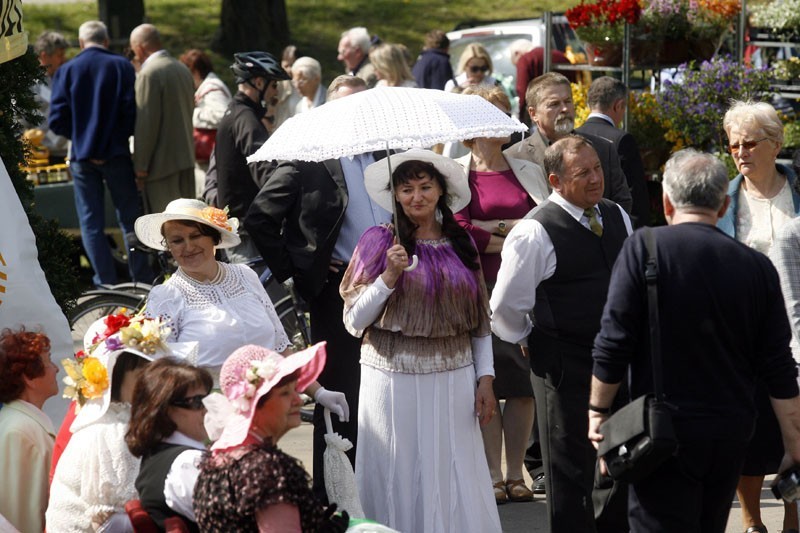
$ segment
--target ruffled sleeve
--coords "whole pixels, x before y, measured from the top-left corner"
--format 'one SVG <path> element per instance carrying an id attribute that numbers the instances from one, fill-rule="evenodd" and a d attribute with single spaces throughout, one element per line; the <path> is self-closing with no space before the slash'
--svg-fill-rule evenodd
<path id="1" fill-rule="evenodd" d="M 364 331 L 353 328 L 346 318 L 349 312 L 361 296 L 386 268 L 386 251 L 392 246 L 394 237 L 392 230 L 389 226 L 375 226 L 365 231 L 361 237 L 355 249 L 340 286 L 340 293 L 344 301 L 343 317 L 346 328 L 350 334 L 360 337 Z"/>
<path id="2" fill-rule="evenodd" d="M 175 342 L 180 340 L 180 335 L 182 328 L 182 318 L 184 309 L 185 299 L 179 290 L 168 283 L 153 287 L 149 293 L 145 310 L 145 315 L 151 318 L 159 318 L 164 321 L 171 330 L 167 339 L 168 342 Z"/>

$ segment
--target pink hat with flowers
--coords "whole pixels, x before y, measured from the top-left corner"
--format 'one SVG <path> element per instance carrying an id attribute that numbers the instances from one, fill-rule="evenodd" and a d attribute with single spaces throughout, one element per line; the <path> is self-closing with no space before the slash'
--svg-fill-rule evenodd
<path id="1" fill-rule="evenodd" d="M 205 420 L 206 429 L 210 438 L 217 441 L 212 445 L 212 450 L 223 450 L 240 445 L 246 438 L 250 429 L 258 401 L 263 397 L 285 377 L 299 371 L 297 389 L 302 391 L 314 382 L 325 366 L 326 358 L 325 341 L 285 357 L 271 350 L 255 345 L 246 345 L 233 352 L 223 364 L 220 374 L 220 384 L 223 394 L 213 393 L 203 400 L 208 410 Z"/>

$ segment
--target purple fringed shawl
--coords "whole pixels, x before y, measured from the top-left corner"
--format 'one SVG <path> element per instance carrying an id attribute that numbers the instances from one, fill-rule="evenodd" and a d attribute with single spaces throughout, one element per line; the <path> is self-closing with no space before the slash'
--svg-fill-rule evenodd
<path id="1" fill-rule="evenodd" d="M 448 239 L 434 240 L 418 240 L 415 252 L 419 259 L 419 266 L 413 271 L 403 273 L 377 320 L 367 329 L 362 347 L 362 363 L 403 372 L 420 373 L 455 369 L 472 363 L 470 336 L 487 336 L 490 331 L 487 290 L 480 270 L 471 270 L 462 263 Z M 345 314 L 365 289 L 386 269 L 386 251 L 394 244 L 391 227 L 377 226 L 367 230 L 360 239 L 341 285 L 340 290 L 345 302 Z"/>

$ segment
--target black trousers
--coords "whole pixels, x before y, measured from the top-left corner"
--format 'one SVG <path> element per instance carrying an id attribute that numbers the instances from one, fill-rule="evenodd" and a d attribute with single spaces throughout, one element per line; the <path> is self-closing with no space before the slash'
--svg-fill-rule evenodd
<path id="1" fill-rule="evenodd" d="M 595 510 L 593 495 L 595 484 L 596 452 L 588 438 L 588 410 L 592 365 L 590 349 L 548 338 L 534 331 L 529 339 L 537 414 L 544 467 L 547 498 L 548 525 L 550 533 L 565 533 L 626 532 L 625 507 L 626 494 L 624 490 L 612 490 L 612 484 L 602 489 L 604 497 L 595 499 L 603 502 L 603 508 Z"/>
<path id="2" fill-rule="evenodd" d="M 691 533 L 724 533 L 741 468 L 746 453 L 747 443 L 725 439 L 711 439 L 687 443 L 680 443 L 678 453 L 669 459 L 647 478 L 629 486 L 629 521 L 632 533 L 671 533 L 676 531 Z"/>
<path id="3" fill-rule="evenodd" d="M 355 453 L 357 442 L 357 428 L 358 396 L 360 384 L 360 353 L 361 339 L 352 336 L 345 329 L 343 323 L 343 301 L 339 293 L 339 286 L 345 270 L 338 273 L 329 273 L 328 281 L 319 295 L 310 302 L 311 338 L 313 342 L 327 341 L 327 361 L 324 369 L 318 378 L 319 383 L 327 389 L 345 393 L 349 408 L 350 418 L 348 423 L 341 423 L 336 415 L 331 416 L 334 431 L 353 442 L 353 447 L 347 454 L 351 464 L 355 464 Z M 323 407 L 317 403 L 314 414 L 313 451 L 313 492 L 324 501 L 328 500 L 325 492 L 323 454 L 326 447 L 324 437 L 326 430 L 323 414 Z"/>

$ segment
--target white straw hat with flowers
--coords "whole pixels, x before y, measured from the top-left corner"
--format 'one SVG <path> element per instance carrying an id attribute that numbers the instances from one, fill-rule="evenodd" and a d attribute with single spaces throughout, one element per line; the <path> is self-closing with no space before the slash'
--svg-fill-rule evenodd
<path id="1" fill-rule="evenodd" d="M 148 247 L 158 250 L 166 250 L 164 243 L 164 237 L 161 232 L 163 224 L 168 221 L 176 220 L 193 221 L 210 227 L 220 232 L 222 238 L 217 248 L 230 248 L 241 243 L 238 233 L 239 220 L 235 218 L 228 218 L 227 211 L 210 206 L 199 200 L 182 198 L 171 201 L 162 213 L 155 213 L 139 217 L 135 222 L 135 232 L 139 240 Z"/>
<path id="2" fill-rule="evenodd" d="M 321 342 L 303 350 L 289 355 L 285 357 L 269 349 L 254 345 L 246 345 L 233 352 L 225 361 L 220 371 L 220 386 L 223 393 L 211 393 L 203 401 L 208 411 L 205 418 L 205 426 L 210 439 L 215 440 L 211 450 L 223 450 L 241 445 L 246 439 L 251 426 L 258 402 L 262 398 L 286 376 L 298 371 L 297 390 L 302 391 L 314 382 L 325 366 L 326 356 L 326 342 Z"/>
<path id="3" fill-rule="evenodd" d="M 170 331 L 160 319 L 147 318 L 142 315 L 130 316 L 124 313 L 118 313 L 103 317 L 92 324 L 84 337 L 84 350 L 79 351 L 73 359 L 63 359 L 62 364 L 66 370 L 64 397 L 78 402 L 76 417 L 70 428 L 73 433 L 95 422 L 106 413 L 111 402 L 112 376 L 117 361 L 123 353 L 128 352 L 150 361 L 166 356 L 174 356 L 196 362 L 198 342 L 164 342 Z"/>
<path id="4" fill-rule="evenodd" d="M 405 152 L 390 155 L 392 172 L 401 164 L 408 161 L 418 160 L 430 163 L 444 176 L 447 189 L 448 205 L 453 213 L 458 212 L 469 204 L 471 197 L 467 176 L 462 166 L 451 158 L 440 155 L 428 150 L 413 148 Z M 381 160 L 369 165 L 364 172 L 366 189 L 371 198 L 387 211 L 392 212 L 393 208 L 393 199 L 389 179 L 389 167 L 386 160 Z"/>

